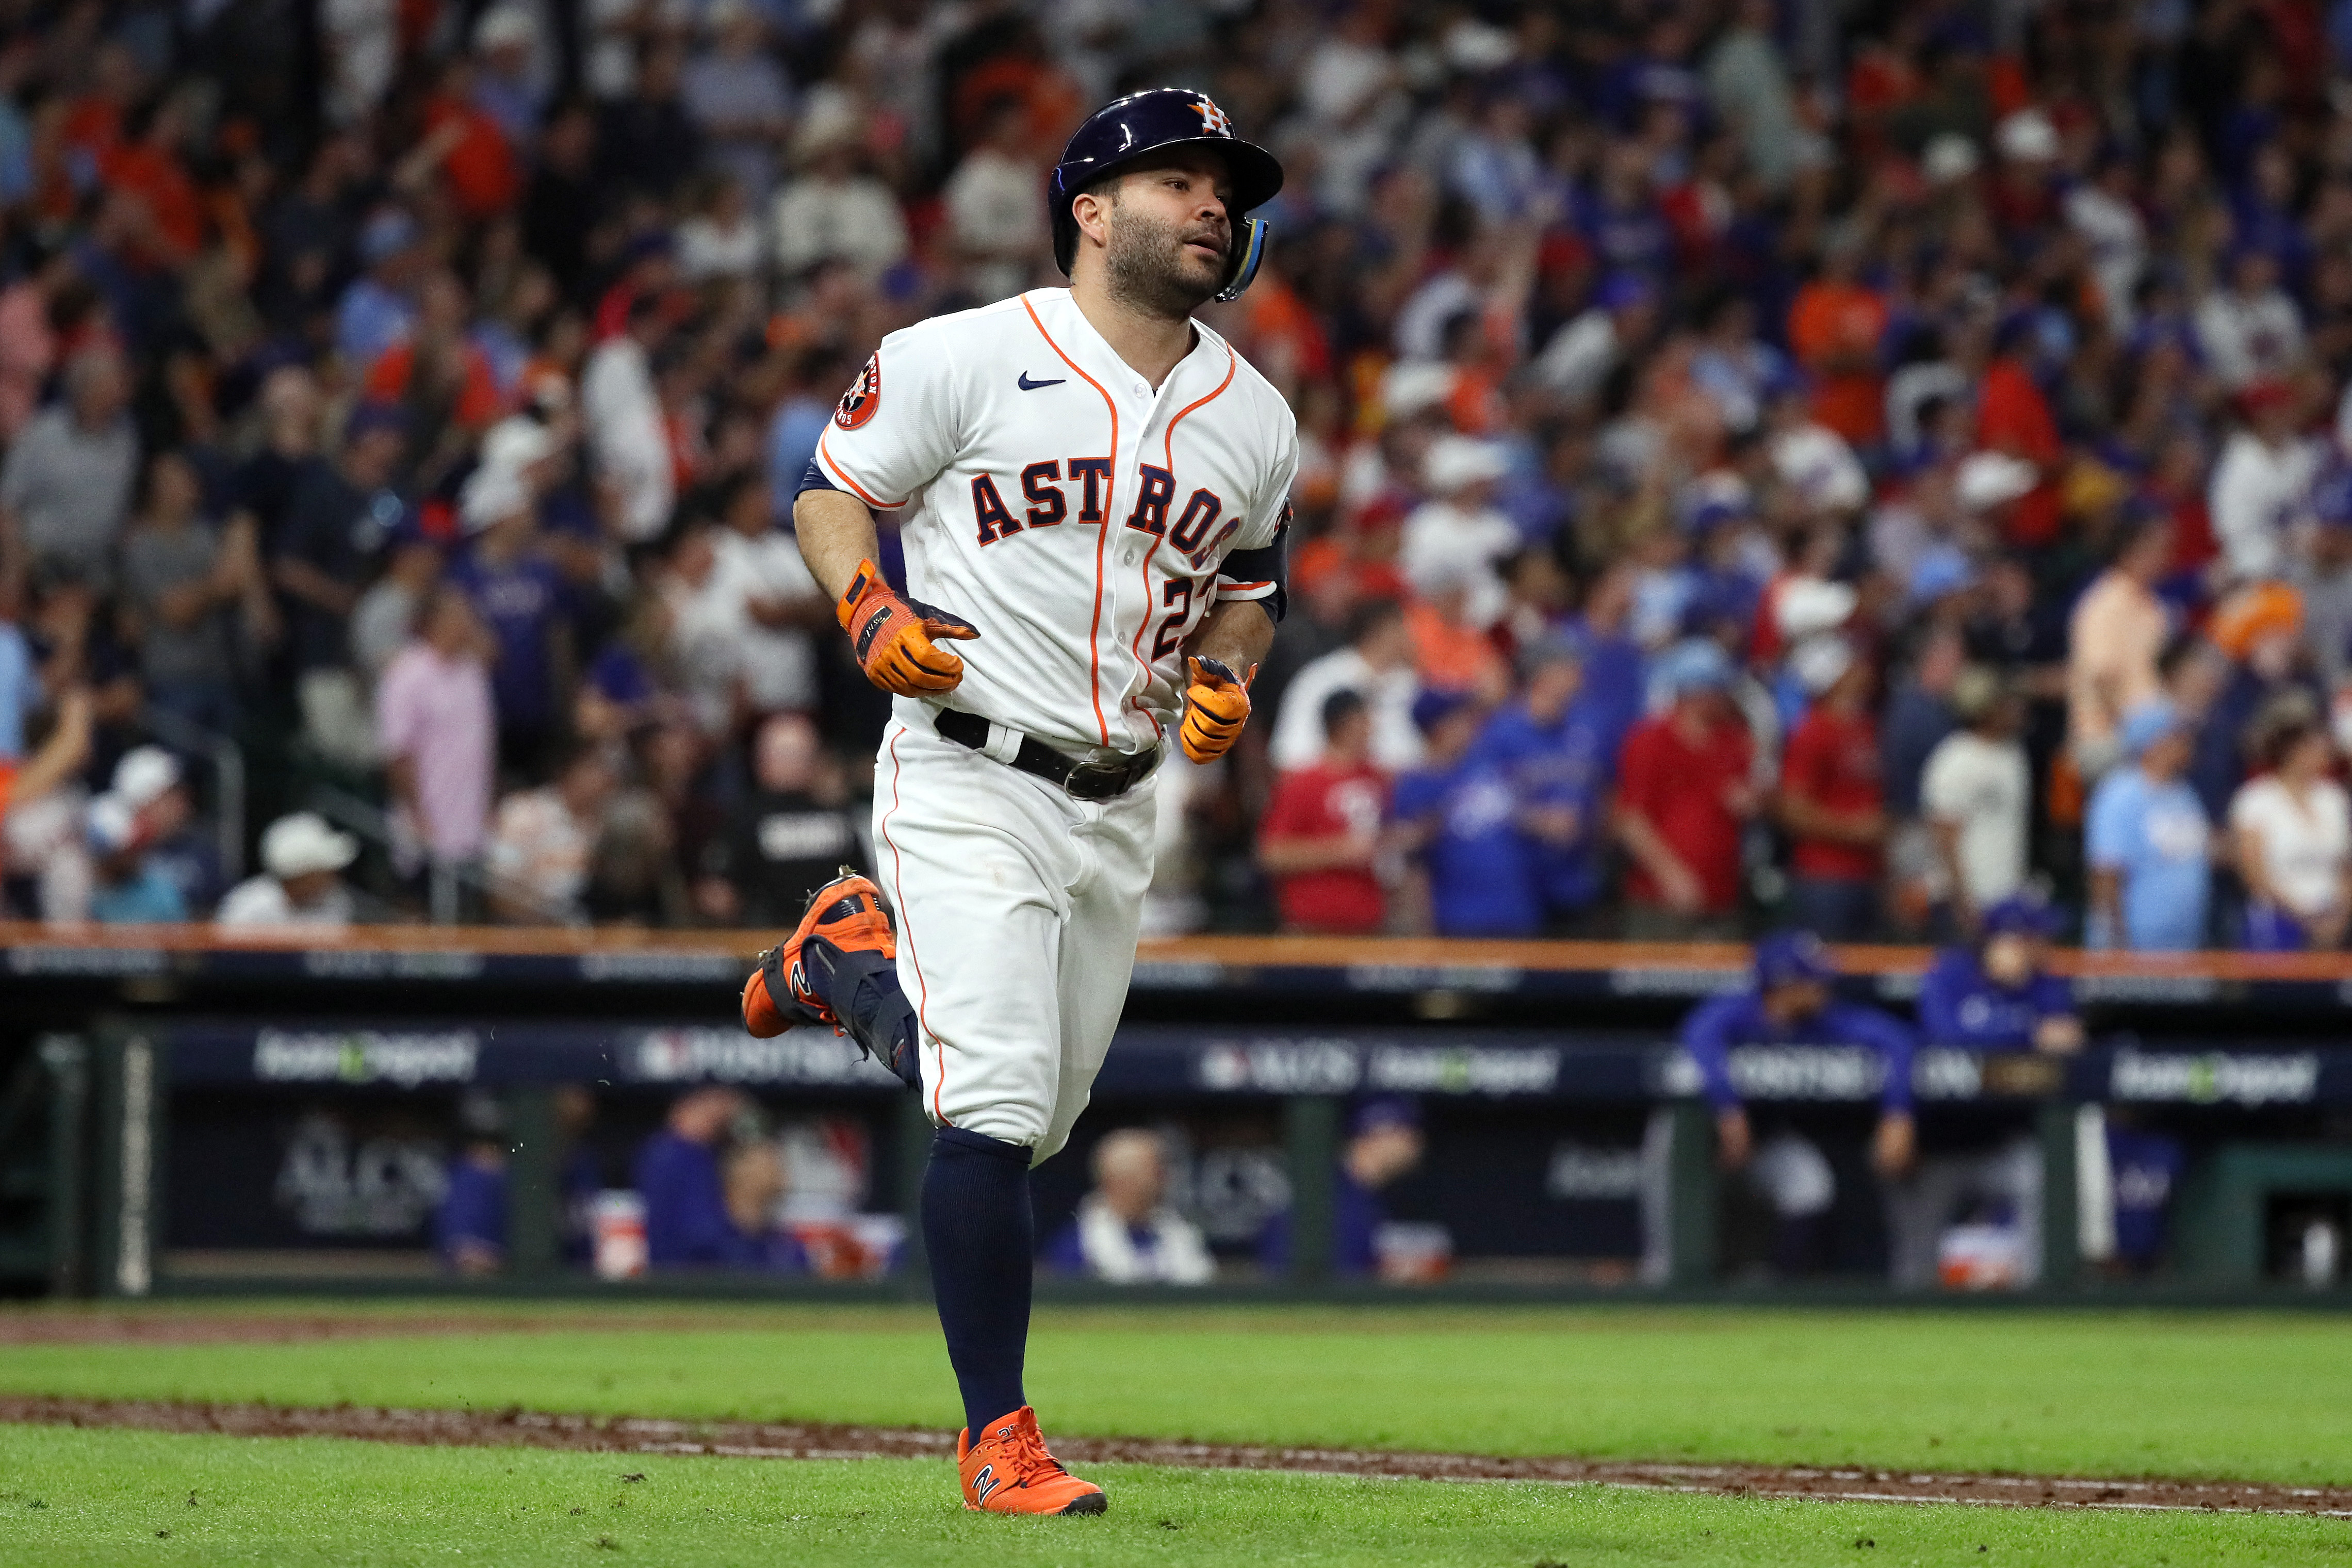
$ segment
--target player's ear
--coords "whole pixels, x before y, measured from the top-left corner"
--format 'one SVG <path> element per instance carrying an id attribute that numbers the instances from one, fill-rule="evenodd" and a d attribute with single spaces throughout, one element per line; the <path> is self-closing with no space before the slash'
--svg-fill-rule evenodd
<path id="1" fill-rule="evenodd" d="M 1073 200 L 1072 214 L 1083 238 L 1108 247 L 1109 213 L 1113 204 L 1108 187 L 1097 190 L 1081 191 Z"/>

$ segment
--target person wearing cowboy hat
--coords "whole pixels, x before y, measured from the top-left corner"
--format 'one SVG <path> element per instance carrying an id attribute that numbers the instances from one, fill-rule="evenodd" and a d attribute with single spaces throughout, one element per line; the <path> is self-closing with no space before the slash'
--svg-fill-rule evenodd
<path id="1" fill-rule="evenodd" d="M 297 927 L 311 931 L 339 931 L 352 922 L 353 898 L 339 874 L 355 859 L 359 847 L 353 837 L 335 830 L 315 813 L 300 812 L 279 818 L 264 834 L 261 847 L 264 872 L 239 884 L 223 899 L 215 917 L 217 926 L 244 929 Z"/>

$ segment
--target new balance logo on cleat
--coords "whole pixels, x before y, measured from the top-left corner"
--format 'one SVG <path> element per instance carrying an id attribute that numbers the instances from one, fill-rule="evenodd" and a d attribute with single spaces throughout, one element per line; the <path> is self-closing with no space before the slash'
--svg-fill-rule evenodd
<path id="1" fill-rule="evenodd" d="M 845 953 L 871 954 L 878 962 L 895 962 L 896 941 L 877 888 L 864 876 L 844 867 L 837 877 L 815 891 L 793 937 L 762 955 L 758 969 L 745 984 L 741 1013 L 746 1029 L 756 1037 L 772 1037 L 796 1025 L 824 1025 L 845 1033 L 843 1024 L 803 954 L 813 939 Z"/>
<path id="2" fill-rule="evenodd" d="M 968 1430 L 958 1435 L 958 1462 L 965 1505 L 968 1510 L 1055 1515 L 1101 1514 L 1108 1504 L 1102 1489 L 1070 1475 L 1047 1450 L 1031 1408 L 1025 1406 L 986 1429 L 979 1442 L 973 1442 Z"/>

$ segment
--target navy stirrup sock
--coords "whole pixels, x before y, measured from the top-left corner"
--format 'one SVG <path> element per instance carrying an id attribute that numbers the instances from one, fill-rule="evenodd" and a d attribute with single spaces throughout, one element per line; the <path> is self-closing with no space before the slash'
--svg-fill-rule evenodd
<path id="1" fill-rule="evenodd" d="M 899 985 L 895 963 L 873 952 L 845 952 L 832 942 L 813 936 L 803 949 L 809 982 L 852 1037 L 912 1088 L 919 1088 L 919 1072 L 915 1049 L 916 1011 Z"/>
<path id="2" fill-rule="evenodd" d="M 1023 1373 L 1031 1307 L 1034 1226 L 1029 1180 L 1031 1150 L 961 1129 L 936 1130 L 920 1195 L 922 1229 L 940 1321 L 966 1411 L 968 1430 L 978 1435 L 989 1423 L 1024 1405 Z"/>

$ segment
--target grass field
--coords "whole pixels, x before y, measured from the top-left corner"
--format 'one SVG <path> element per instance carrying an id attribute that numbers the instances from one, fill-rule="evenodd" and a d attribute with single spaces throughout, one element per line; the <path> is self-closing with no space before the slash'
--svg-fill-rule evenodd
<path id="1" fill-rule="evenodd" d="M 1841 1312 L 1610 1309 L 1480 1312 L 1265 1310 L 1042 1310 L 1033 1334 L 1028 1389 L 1053 1431 L 1255 1443 L 1343 1445 L 1474 1452 L 2272 1480 L 2352 1483 L 2352 1330 L 2338 1317 L 2210 1314 Z M 528 1408 L 605 1414 L 960 1426 L 936 1322 L 921 1308 L 713 1312 L 707 1329 L 668 1311 L 656 1331 L 576 1330 L 259 1344 L 0 1345 L 0 1391 L 93 1396 Z"/>
<path id="2" fill-rule="evenodd" d="M 2339 1521 L 2179 1514 L 2149 1516 L 1685 1498 L 1601 1488 L 1360 1480 L 1108 1467 L 1094 1473 L 1113 1492 L 1113 1511 L 1098 1520 L 1005 1520 L 963 1514 L 940 1466 L 911 1461 L 778 1462 L 398 1447 L 312 1439 L 243 1439 L 0 1426 L 0 1557 L 16 1568 L 121 1563 L 404 1565 L 472 1561 L 520 1565 L 644 1562 L 693 1568 L 762 1563 L 879 1568 L 955 1563 L 1104 1568 L 1234 1568 L 1370 1563 L 1496 1568 L 1675 1563 L 1691 1567 L 1836 1563 L 2092 1565 L 2343 1564 L 2352 1538 Z"/>
<path id="3" fill-rule="evenodd" d="M 2339 1521 L 1746 1501 L 1585 1488 L 1382 1481 L 1110 1468 L 1114 1513 L 1103 1521 L 1003 1521 L 963 1517 L 943 1465 L 908 1461 L 806 1463 L 386 1447 L 316 1439 L 239 1439 L 0 1427 L 0 1563 L 561 1561 L 939 1563 L 950 1544 L 984 1539 L 1009 1562 L 1083 1564 L 1941 1562 L 2352 1564 L 2352 1526 Z M 2336 1318 L 2245 1315 L 1592 1310 L 1496 1312 L 1059 1310 L 1038 1316 L 1030 1388 L 1052 1432 L 1532 1454 L 2341 1482 L 2352 1480 L 2352 1334 Z M 0 1344 L 0 1391 L 93 1396 L 530 1408 L 615 1414 L 954 1426 L 950 1384 L 929 1316 L 915 1309 L 618 1311 L 594 1324 L 432 1335 L 387 1310 L 381 1337 L 279 1343 Z"/>

